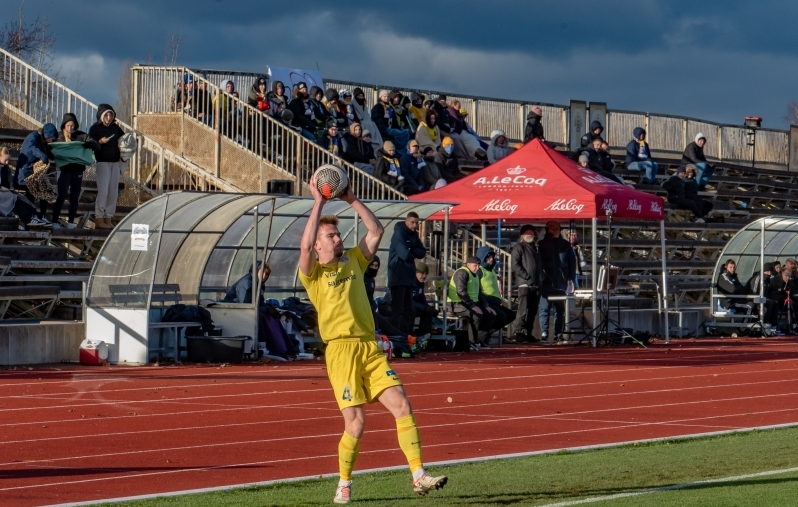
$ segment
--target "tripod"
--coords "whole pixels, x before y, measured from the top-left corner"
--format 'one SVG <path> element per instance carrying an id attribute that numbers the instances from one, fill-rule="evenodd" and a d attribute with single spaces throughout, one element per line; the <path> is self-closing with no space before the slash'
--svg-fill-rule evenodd
<path id="1" fill-rule="evenodd" d="M 580 343 L 586 339 L 595 340 L 596 345 L 609 345 L 622 344 L 624 340 L 628 338 L 632 342 L 641 346 L 647 348 L 644 344 L 620 326 L 620 322 L 610 319 L 610 294 L 614 284 L 611 279 L 612 210 L 606 210 L 607 222 L 607 243 L 604 262 L 604 275 L 603 280 L 599 280 L 599 285 L 598 289 L 600 297 L 601 311 L 601 320 L 599 324 L 588 332 L 578 343 Z M 610 322 L 615 326 L 614 330 L 610 331 Z M 596 248 L 596 244 L 592 247 Z"/>

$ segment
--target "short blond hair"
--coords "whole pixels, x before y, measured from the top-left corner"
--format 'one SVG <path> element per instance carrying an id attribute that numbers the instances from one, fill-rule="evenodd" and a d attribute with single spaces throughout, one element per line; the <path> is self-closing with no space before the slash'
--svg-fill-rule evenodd
<path id="1" fill-rule="evenodd" d="M 339 220 L 337 216 L 333 215 L 325 215 L 321 217 L 320 216 L 319 225 L 319 226 L 326 225 L 333 225 L 337 227 L 339 223 Z"/>

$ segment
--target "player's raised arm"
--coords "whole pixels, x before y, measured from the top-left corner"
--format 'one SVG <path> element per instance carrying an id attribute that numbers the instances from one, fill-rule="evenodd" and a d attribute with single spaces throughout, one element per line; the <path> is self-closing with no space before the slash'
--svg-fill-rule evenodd
<path id="1" fill-rule="evenodd" d="M 314 200 L 314 204 L 307 221 L 302 237 L 300 245 L 300 251 L 299 268 L 303 275 L 307 276 L 311 275 L 317 261 L 314 250 L 322 209 L 326 201 L 317 188 L 315 176 L 311 179 L 310 186 L 310 190 Z"/>
<path id="2" fill-rule="evenodd" d="M 369 208 L 364 205 L 354 194 L 349 186 L 346 191 L 340 198 L 349 204 L 360 217 L 367 229 L 367 233 L 361 240 L 359 244 L 360 249 L 366 259 L 370 261 L 376 254 L 382 237 L 384 233 L 384 229 L 381 223 Z"/>

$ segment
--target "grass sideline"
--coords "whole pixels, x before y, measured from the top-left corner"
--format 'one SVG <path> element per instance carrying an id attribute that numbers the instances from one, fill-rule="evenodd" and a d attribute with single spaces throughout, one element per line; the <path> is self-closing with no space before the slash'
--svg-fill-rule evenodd
<path id="1" fill-rule="evenodd" d="M 444 506 L 478 506 L 547 505 L 711 479 L 716 479 L 798 466 L 798 428 L 787 428 L 692 439 L 662 441 L 605 449 L 559 453 L 432 468 L 432 473 L 449 475 L 450 481 L 446 488 L 421 499 L 412 494 L 409 472 L 388 472 L 359 475 L 354 478 L 353 504 L 396 507 L 425 505 Z M 798 471 L 726 482 L 696 485 L 685 489 L 652 492 L 637 496 L 587 503 L 596 507 L 613 506 L 794 506 L 798 497 Z M 337 479 L 321 479 L 215 492 L 100 505 L 119 507 L 242 507 L 331 505 Z"/>

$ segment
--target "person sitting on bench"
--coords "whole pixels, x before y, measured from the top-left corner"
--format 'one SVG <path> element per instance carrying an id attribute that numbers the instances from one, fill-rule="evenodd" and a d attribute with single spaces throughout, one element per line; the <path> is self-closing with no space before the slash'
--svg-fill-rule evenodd
<path id="1" fill-rule="evenodd" d="M 432 320 L 439 315 L 439 310 L 426 300 L 425 289 L 426 281 L 429 271 L 428 265 L 420 261 L 416 263 L 416 277 L 417 283 L 412 292 L 412 298 L 415 316 L 419 318 L 419 323 L 416 334 L 421 345 L 429 339 L 432 328 Z"/>
<path id="2" fill-rule="evenodd" d="M 795 292 L 795 284 L 789 269 L 782 269 L 778 275 L 774 276 L 767 288 L 766 297 L 768 301 L 773 303 L 778 312 L 787 316 L 788 321 L 787 332 L 792 332 L 791 328 L 795 325 L 796 319 L 795 306 L 792 296 Z M 781 330 L 777 330 L 777 334 L 782 334 Z"/>
<path id="3" fill-rule="evenodd" d="M 496 254 L 494 250 L 488 246 L 482 246 L 476 250 L 476 256 L 482 261 L 480 267 L 481 276 L 480 278 L 481 290 L 489 307 L 495 311 L 496 317 L 493 327 L 494 330 L 498 330 L 515 321 L 516 313 L 502 304 L 501 294 L 496 271 Z"/>
<path id="4" fill-rule="evenodd" d="M 251 270 L 248 270 L 246 274 L 233 284 L 227 292 L 222 302 L 235 303 L 252 304 L 252 295 L 253 279 Z M 263 292 L 265 284 L 271 274 L 271 269 L 268 263 L 264 264 L 258 261 L 257 266 L 258 275 L 261 281 L 259 304 L 263 304 Z"/>
<path id="5" fill-rule="evenodd" d="M 366 292 L 372 312 L 375 324 L 375 330 L 379 333 L 391 337 L 407 337 L 409 343 L 411 340 L 410 336 L 394 326 L 391 322 L 389 318 L 379 313 L 379 308 L 374 297 L 376 286 L 376 279 L 381 263 L 380 258 L 375 254 L 364 273 L 364 283 L 366 287 Z"/>
<path id="6" fill-rule="evenodd" d="M 730 259 L 725 262 L 717 283 L 718 290 L 721 294 L 730 295 L 746 295 L 750 291 L 740 282 L 736 273 L 736 264 L 734 260 Z M 750 315 L 752 314 L 755 306 L 752 300 L 741 298 L 722 298 L 721 305 L 726 309 L 732 311 L 732 313 Z"/>
<path id="7" fill-rule="evenodd" d="M 480 277 L 480 258 L 471 256 L 466 259 L 465 264 L 455 271 L 449 283 L 448 289 L 447 302 L 451 307 L 452 313 L 459 317 L 465 317 L 468 322 L 469 340 L 472 346 L 478 350 L 480 346 L 487 346 L 496 316 L 496 312 L 489 306 L 481 290 Z"/>
<path id="8" fill-rule="evenodd" d="M 678 209 L 683 209 L 691 211 L 694 215 L 693 222 L 698 223 L 704 223 L 704 213 L 706 208 L 700 206 L 693 200 L 686 198 L 685 186 L 686 168 L 681 166 L 677 169 L 676 173 L 663 183 L 662 186 L 667 192 L 667 198 L 668 202 Z"/>

